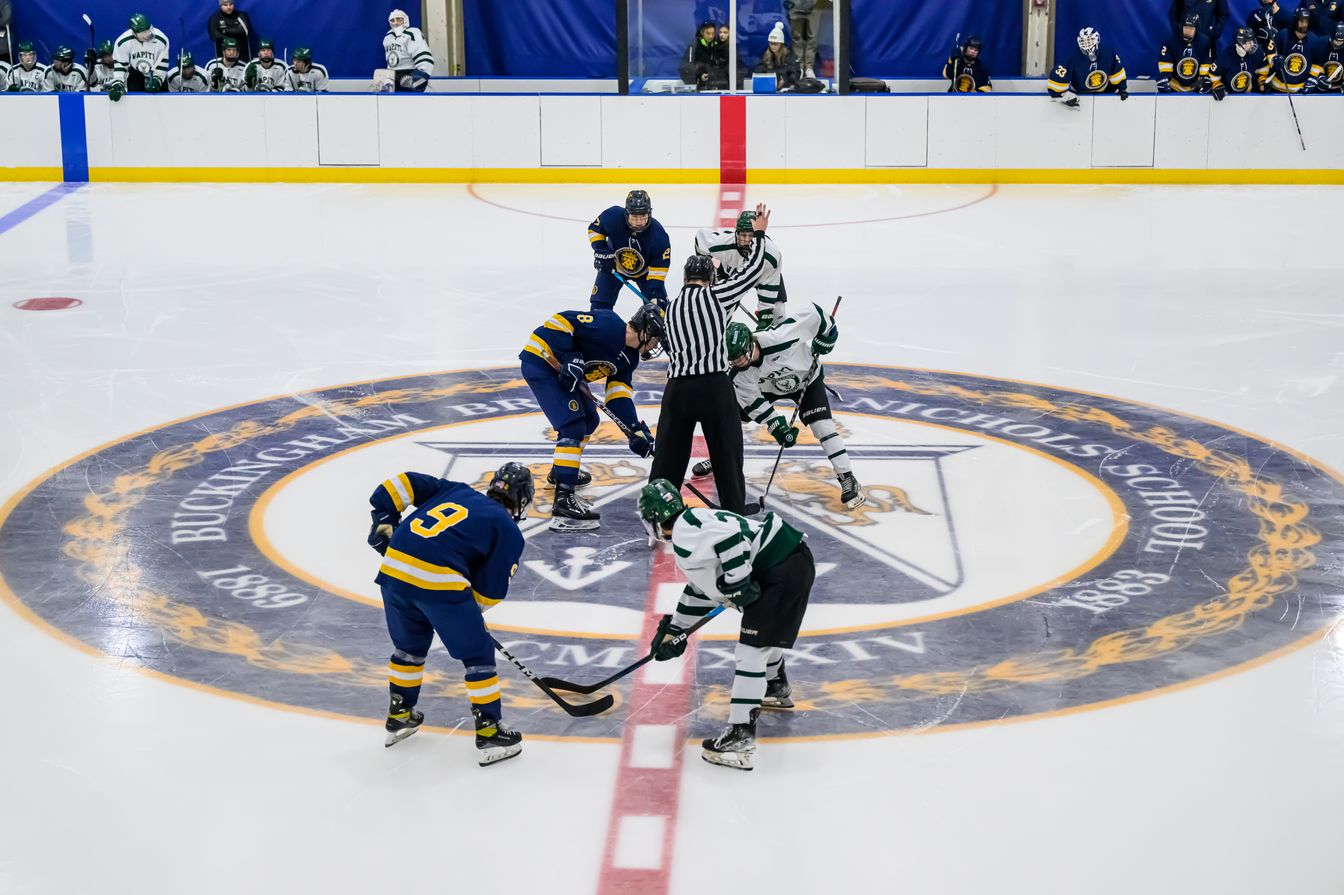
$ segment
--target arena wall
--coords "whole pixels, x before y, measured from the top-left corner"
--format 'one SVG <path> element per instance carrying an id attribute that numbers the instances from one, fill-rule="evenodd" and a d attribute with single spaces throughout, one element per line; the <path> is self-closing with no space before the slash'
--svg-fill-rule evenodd
<path id="1" fill-rule="evenodd" d="M 1301 97 L 1293 100 L 1307 147 L 1303 150 L 1286 97 L 1234 97 L 1217 104 L 1208 97 L 1134 95 L 1124 104 L 1114 97 L 1084 98 L 1080 111 L 1067 110 L 1039 95 L 952 96 L 941 94 L 842 96 L 380 95 L 357 94 L 281 95 L 128 96 L 115 105 L 101 95 L 4 96 L 6 127 L 0 130 L 0 179 L 62 181 L 527 182 L 717 182 L 728 176 L 723 160 L 741 156 L 743 132 L 748 183 L 893 182 L 1344 183 L 1344 119 L 1337 96 Z M 744 115 L 746 128 L 720 123 Z"/>

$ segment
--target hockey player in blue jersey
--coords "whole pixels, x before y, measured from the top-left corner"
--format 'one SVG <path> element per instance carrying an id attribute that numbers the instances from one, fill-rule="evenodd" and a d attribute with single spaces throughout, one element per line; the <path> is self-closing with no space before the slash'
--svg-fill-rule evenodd
<path id="1" fill-rule="evenodd" d="M 1297 93 L 1310 92 L 1315 89 L 1324 70 L 1320 60 L 1324 55 L 1322 39 L 1311 32 L 1311 15 L 1306 6 L 1300 6 L 1294 14 L 1292 25 L 1280 32 L 1275 41 L 1275 59 L 1271 76 L 1268 82 L 1269 88 L 1278 93 Z"/>
<path id="2" fill-rule="evenodd" d="M 1260 47 L 1268 56 L 1274 52 L 1274 42 L 1279 32 L 1292 25 L 1292 13 L 1280 6 L 1277 0 L 1260 0 L 1260 6 L 1247 16 L 1246 27 L 1254 31 Z"/>
<path id="3" fill-rule="evenodd" d="M 1272 67 L 1272 59 L 1260 48 L 1255 32 L 1249 28 L 1239 28 L 1235 34 L 1233 44 L 1222 52 L 1210 72 L 1213 98 L 1220 102 L 1228 93 L 1243 94 L 1263 91 Z"/>
<path id="4" fill-rule="evenodd" d="M 1210 68 L 1213 62 L 1209 40 L 1200 31 L 1200 20 L 1198 14 L 1192 13 L 1187 15 L 1181 26 L 1168 42 L 1161 47 L 1158 64 L 1159 78 L 1156 84 L 1158 92 L 1197 93 L 1207 89 L 1206 85 L 1210 82 Z"/>
<path id="5" fill-rule="evenodd" d="M 645 299 L 664 308 L 668 305 L 665 281 L 669 270 L 671 254 L 669 237 L 663 227 L 652 215 L 651 199 L 645 190 L 632 190 L 627 195 L 624 206 L 612 206 L 601 213 L 588 227 L 588 239 L 594 252 L 594 266 L 598 272 L 591 296 L 591 308 L 611 310 L 624 287 L 612 271 L 639 287 Z"/>
<path id="6" fill-rule="evenodd" d="M 1078 94 L 1116 93 L 1123 102 L 1128 98 L 1126 70 L 1118 54 L 1101 44 L 1100 35 L 1094 28 L 1086 27 L 1079 31 L 1076 42 L 1078 49 L 1063 63 L 1057 65 L 1046 82 L 1050 98 L 1076 110 L 1079 106 Z"/>
<path id="7" fill-rule="evenodd" d="M 1344 22 L 1335 23 L 1332 38 L 1320 45 L 1317 60 L 1323 69 L 1318 81 L 1317 92 L 1336 93 L 1344 92 Z"/>
<path id="8" fill-rule="evenodd" d="M 484 766 L 516 756 L 521 750 L 522 735 L 504 725 L 493 644 L 481 613 L 505 598 L 525 543 L 518 526 L 534 496 L 531 472 L 523 465 L 510 462 L 498 468 L 485 495 L 466 484 L 414 472 L 401 473 L 381 483 L 370 497 L 372 525 L 367 542 L 384 557 L 376 581 L 381 587 L 387 625 L 395 649 L 389 661 L 390 704 L 386 724 L 386 746 L 392 746 L 416 732 L 425 718 L 416 708 L 433 636 L 437 633 L 448 652 L 465 666 L 465 685 L 475 723 L 479 765 Z"/>
<path id="9" fill-rule="evenodd" d="M 981 58 L 982 40 L 977 36 L 971 36 L 950 55 L 943 69 L 943 78 L 949 81 L 948 93 L 992 92 L 993 88 L 990 73 L 986 62 Z"/>
<path id="10" fill-rule="evenodd" d="M 631 451 L 641 457 L 652 456 L 655 441 L 647 425 L 637 417 L 632 386 L 634 372 L 641 359 L 649 359 L 659 353 L 666 331 L 662 309 L 648 302 L 625 323 L 612 309 L 558 312 L 536 328 L 519 355 L 523 376 L 558 437 L 548 482 L 556 488 L 550 528 L 557 531 L 590 531 L 600 527 L 600 514 L 574 492 L 592 478 L 579 469 L 583 448 L 599 424 L 598 411 L 580 386 L 605 379 L 605 404 L 633 434 L 627 442 Z"/>

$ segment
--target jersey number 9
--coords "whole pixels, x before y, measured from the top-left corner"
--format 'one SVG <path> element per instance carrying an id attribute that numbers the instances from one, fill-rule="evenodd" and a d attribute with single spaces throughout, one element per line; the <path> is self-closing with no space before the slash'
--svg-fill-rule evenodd
<path id="1" fill-rule="evenodd" d="M 456 503 L 446 502 L 426 510 L 426 514 L 439 521 L 431 525 L 426 525 L 424 519 L 416 519 L 411 522 L 410 529 L 413 533 L 426 538 L 433 537 L 466 519 L 469 511 L 464 507 Z"/>

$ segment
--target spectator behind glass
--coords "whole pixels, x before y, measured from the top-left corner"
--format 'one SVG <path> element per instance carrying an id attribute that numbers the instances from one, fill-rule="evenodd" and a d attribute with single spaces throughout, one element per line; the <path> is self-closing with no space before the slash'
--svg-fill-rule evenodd
<path id="1" fill-rule="evenodd" d="M 776 77 L 776 90 L 781 91 L 793 90 L 801 75 L 800 66 L 792 51 L 785 43 L 783 22 L 776 22 L 767 39 L 767 47 L 755 69 L 756 73 L 764 74 L 773 73 Z"/>
<path id="2" fill-rule="evenodd" d="M 684 83 L 696 85 L 698 89 L 705 90 L 726 89 L 728 84 L 727 65 L 720 65 L 717 38 L 718 29 L 715 23 L 706 21 L 700 25 L 693 41 L 679 65 L 679 72 Z"/>
<path id="3" fill-rule="evenodd" d="M 11 0 L 0 0 L 0 61 L 8 63 L 13 62 L 12 47 L 12 11 Z"/>
<path id="4" fill-rule="evenodd" d="M 208 22 L 208 31 L 210 39 L 215 48 L 217 57 L 223 58 L 223 39 L 232 36 L 237 42 L 241 57 L 247 61 L 253 58 L 252 36 L 253 28 L 251 20 L 247 13 L 237 10 L 233 0 L 219 0 L 219 10 L 211 16 Z"/>
<path id="5" fill-rule="evenodd" d="M 1215 51 L 1230 15 L 1227 0 L 1173 0 L 1169 12 L 1169 22 L 1172 35 L 1179 34 L 1190 16 L 1197 16 L 1196 33 L 1205 37 L 1211 49 Z"/>
<path id="6" fill-rule="evenodd" d="M 803 77 L 815 78 L 814 66 L 816 62 L 817 44 L 817 33 L 820 26 L 821 11 L 816 8 L 817 0 L 783 0 L 783 5 L 789 16 L 790 25 L 795 43 L 795 55 L 800 62 L 803 69 Z"/>

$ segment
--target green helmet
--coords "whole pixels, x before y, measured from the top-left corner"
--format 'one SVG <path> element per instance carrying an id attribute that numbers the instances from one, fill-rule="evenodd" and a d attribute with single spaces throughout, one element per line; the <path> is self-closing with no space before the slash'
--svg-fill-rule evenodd
<path id="1" fill-rule="evenodd" d="M 750 352 L 752 343 L 752 330 L 744 324 L 739 322 L 733 322 L 726 328 L 725 339 L 728 358 L 730 362 L 739 359 Z"/>
<path id="2" fill-rule="evenodd" d="M 106 40 L 98 44 L 96 51 L 99 57 L 109 56 L 114 54 L 114 48 L 112 43 L 110 40 Z"/>
<path id="3" fill-rule="evenodd" d="M 267 49 L 274 50 L 274 45 L 272 40 L 268 39 L 262 39 L 259 44 L 259 51 Z"/>
<path id="4" fill-rule="evenodd" d="M 306 47 L 299 47 L 295 49 L 294 58 L 297 61 L 312 62 L 312 52 L 310 48 Z"/>
<path id="5" fill-rule="evenodd" d="M 735 227 L 735 233 L 751 232 L 753 229 L 753 223 L 757 214 L 753 211 L 743 211 L 738 216 Z"/>
<path id="6" fill-rule="evenodd" d="M 130 17 L 129 22 L 130 30 L 135 33 L 138 33 L 151 30 L 152 26 L 150 19 L 144 13 L 135 13 Z"/>
<path id="7" fill-rule="evenodd" d="M 74 51 L 70 48 L 66 46 L 58 46 L 53 57 L 54 60 L 65 61 L 73 62 L 74 58 Z"/>
<path id="8" fill-rule="evenodd" d="M 239 45 L 237 39 L 232 37 L 224 37 L 221 42 L 221 49 L 230 49 L 228 48 L 238 49 Z"/>
<path id="9" fill-rule="evenodd" d="M 20 54 L 35 54 L 36 52 L 34 45 L 31 41 L 20 42 L 17 49 Z"/>
<path id="10" fill-rule="evenodd" d="M 194 66 L 194 59 L 192 53 L 189 51 L 181 51 L 179 62 L 180 66 L 184 68 Z"/>
<path id="11" fill-rule="evenodd" d="M 647 522 L 659 526 L 674 519 L 684 510 L 685 506 L 677 489 L 667 479 L 656 479 L 647 484 L 641 491 L 638 503 L 640 516 Z"/>

